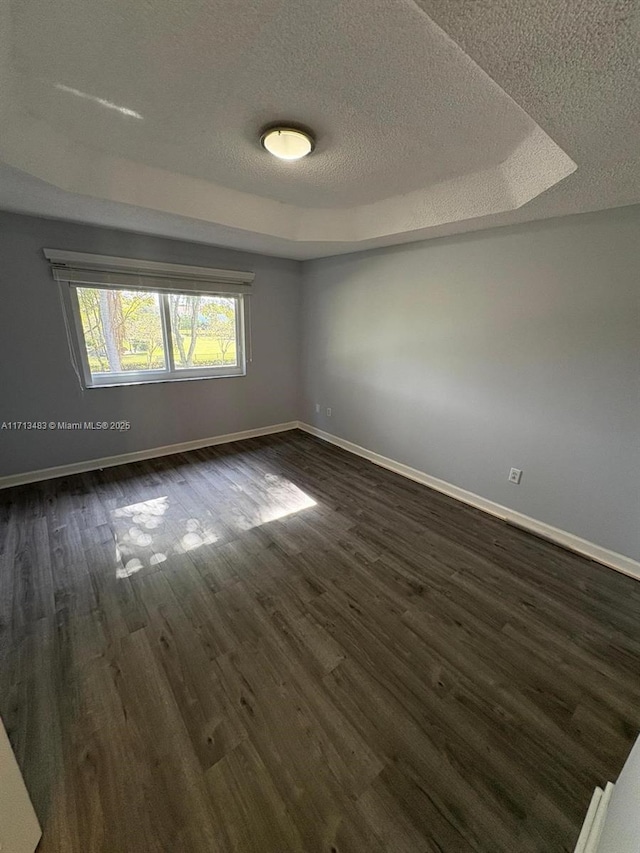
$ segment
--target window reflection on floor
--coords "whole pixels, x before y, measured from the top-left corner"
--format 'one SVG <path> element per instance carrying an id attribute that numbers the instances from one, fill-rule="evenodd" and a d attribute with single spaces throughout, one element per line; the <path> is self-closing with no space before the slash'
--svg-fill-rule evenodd
<path id="1" fill-rule="evenodd" d="M 262 525 L 285 517 L 316 505 L 316 501 L 288 480 L 277 475 L 267 474 L 264 479 L 268 489 L 269 503 L 257 507 L 259 519 L 249 527 Z"/>
<path id="2" fill-rule="evenodd" d="M 218 494 L 208 506 L 204 500 L 196 515 L 190 514 L 178 503 L 165 496 L 116 508 L 110 512 L 116 542 L 116 575 L 120 578 L 128 577 L 145 568 L 157 566 L 170 560 L 172 555 L 187 553 L 205 545 L 212 545 L 235 534 L 282 519 L 316 505 L 316 501 L 288 480 L 276 474 L 265 474 L 259 490 L 252 489 L 250 495 L 239 486 L 230 484 L 228 500 L 221 502 Z"/>

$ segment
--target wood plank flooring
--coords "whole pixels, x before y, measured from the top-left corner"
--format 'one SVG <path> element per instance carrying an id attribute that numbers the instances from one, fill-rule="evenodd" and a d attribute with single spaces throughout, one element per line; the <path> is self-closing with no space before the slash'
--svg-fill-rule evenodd
<path id="1" fill-rule="evenodd" d="M 616 777 L 640 728 L 640 583 L 563 550 L 297 431 L 0 492 L 0 710 L 44 829 L 40 853 L 383 853 L 521 853 L 572 851 L 594 786 Z"/>

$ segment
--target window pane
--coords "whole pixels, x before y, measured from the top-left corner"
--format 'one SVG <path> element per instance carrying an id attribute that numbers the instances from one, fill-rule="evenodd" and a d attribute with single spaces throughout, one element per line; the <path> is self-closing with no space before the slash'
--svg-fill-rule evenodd
<path id="1" fill-rule="evenodd" d="M 81 319 L 91 374 L 102 376 L 112 373 L 165 369 L 165 357 L 158 294 L 149 292 L 91 288 L 77 288 Z"/>
<path id="2" fill-rule="evenodd" d="M 233 297 L 177 294 L 169 294 L 169 301 L 173 339 L 174 361 L 177 369 L 194 369 L 208 367 L 237 366 L 237 299 Z"/>

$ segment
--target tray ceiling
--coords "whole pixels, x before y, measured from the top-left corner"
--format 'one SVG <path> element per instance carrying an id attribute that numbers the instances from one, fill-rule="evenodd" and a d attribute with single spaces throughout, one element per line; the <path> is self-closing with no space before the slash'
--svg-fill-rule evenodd
<path id="1" fill-rule="evenodd" d="M 535 39 L 524 36 L 529 75 L 517 75 L 514 48 L 524 37 L 503 3 L 450 2 L 299 0 L 294 4 L 273 0 L 154 0 L 133 4 L 125 0 L 20 0 L 4 11 L 0 146 L 0 206 L 302 257 L 410 240 L 449 230 L 461 230 L 515 214 L 577 179 L 583 166 L 562 126 L 562 59 L 556 59 L 552 130 L 545 98 L 545 78 L 537 63 L 554 20 L 538 25 Z M 311 157 L 293 164 L 273 160 L 257 144 L 261 126 L 276 119 L 298 121 L 315 129 L 318 147 Z M 483 69 L 475 62 L 479 41 Z"/>

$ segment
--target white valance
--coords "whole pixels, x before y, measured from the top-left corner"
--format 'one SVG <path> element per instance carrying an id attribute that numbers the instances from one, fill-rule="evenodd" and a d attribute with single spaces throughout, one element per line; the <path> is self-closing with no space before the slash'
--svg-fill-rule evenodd
<path id="1" fill-rule="evenodd" d="M 108 287 L 194 293 L 250 293 L 255 274 L 247 271 L 226 270 L 187 265 L 49 249 L 44 249 L 44 254 L 51 265 L 54 280 L 76 285 L 85 285 L 103 288 Z"/>

